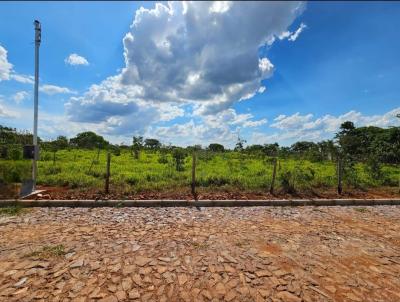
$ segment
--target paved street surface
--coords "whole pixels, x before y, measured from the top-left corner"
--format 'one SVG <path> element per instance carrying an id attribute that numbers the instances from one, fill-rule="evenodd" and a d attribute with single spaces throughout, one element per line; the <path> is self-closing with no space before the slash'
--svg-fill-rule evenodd
<path id="1" fill-rule="evenodd" d="M 400 301 L 400 207 L 391 206 L 361 207 L 234 208 L 115 208 L 73 209 L 69 208 L 33 209 L 16 217 L 0 216 L 0 301 L 241 301 Z"/>

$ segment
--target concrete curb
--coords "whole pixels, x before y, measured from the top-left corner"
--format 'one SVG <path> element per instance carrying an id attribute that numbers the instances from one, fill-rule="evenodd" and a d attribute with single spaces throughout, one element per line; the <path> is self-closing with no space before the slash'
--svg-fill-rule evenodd
<path id="1" fill-rule="evenodd" d="M 259 206 L 347 206 L 365 206 L 388 205 L 400 205 L 400 199 L 299 199 L 287 200 L 283 199 L 281 200 L 196 200 L 109 200 L 0 200 L 0 207 L 14 206 L 29 207 L 191 207 L 195 206 L 202 207 L 236 207 Z"/>

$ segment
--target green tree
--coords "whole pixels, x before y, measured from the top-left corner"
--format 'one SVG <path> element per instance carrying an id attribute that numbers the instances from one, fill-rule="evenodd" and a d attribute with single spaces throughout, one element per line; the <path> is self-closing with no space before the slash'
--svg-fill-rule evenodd
<path id="1" fill-rule="evenodd" d="M 263 147 L 263 152 L 265 155 L 274 157 L 278 155 L 279 151 L 279 144 L 277 143 L 273 143 L 275 144 L 264 144 Z"/>
<path id="2" fill-rule="evenodd" d="M 221 144 L 215 143 L 211 143 L 210 145 L 209 143 L 208 149 L 209 151 L 216 152 L 224 152 L 224 150 L 225 150 L 223 145 Z"/>
<path id="3" fill-rule="evenodd" d="M 76 137 L 72 138 L 71 137 L 70 144 L 73 146 L 80 148 L 92 149 L 97 148 L 104 148 L 109 145 L 109 142 L 105 140 L 102 136 L 98 135 L 93 132 L 89 131 L 87 132 L 83 132 L 76 135 Z"/>
<path id="4" fill-rule="evenodd" d="M 135 159 L 139 159 L 139 155 L 140 151 L 143 147 L 143 137 L 141 136 L 134 136 L 133 139 L 132 149 L 134 154 Z"/>
<path id="5" fill-rule="evenodd" d="M 53 143 L 55 146 L 57 150 L 61 150 L 66 149 L 68 148 L 69 144 L 68 138 L 65 136 L 58 136 L 56 140 L 53 141 Z"/>
<path id="6" fill-rule="evenodd" d="M 184 170 L 183 163 L 184 165 L 184 160 L 187 155 L 187 154 L 184 149 L 177 147 L 173 149 L 172 155 L 175 163 L 176 169 L 176 171 L 182 171 Z"/>
<path id="7" fill-rule="evenodd" d="M 235 146 L 234 151 L 241 152 L 244 150 L 244 145 L 246 142 L 247 141 L 243 139 L 238 136 L 237 142 Z"/>
<path id="8" fill-rule="evenodd" d="M 145 146 L 148 150 L 149 149 L 153 150 L 158 149 L 162 146 L 161 145 L 160 141 L 156 139 L 148 138 L 149 139 L 145 139 Z"/>

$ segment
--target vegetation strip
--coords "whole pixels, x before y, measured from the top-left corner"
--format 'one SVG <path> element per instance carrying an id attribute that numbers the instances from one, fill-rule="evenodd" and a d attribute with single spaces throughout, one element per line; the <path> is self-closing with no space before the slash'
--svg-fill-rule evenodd
<path id="1" fill-rule="evenodd" d="M 96 200 L 12 200 L 0 200 L 0 207 L 18 206 L 23 207 L 191 207 L 195 206 L 200 207 L 235 207 L 258 206 L 365 206 L 388 205 L 400 205 L 400 199 L 294 199 L 292 200 L 197 200 L 199 201 L 191 200 L 106 200 L 102 201 Z"/>

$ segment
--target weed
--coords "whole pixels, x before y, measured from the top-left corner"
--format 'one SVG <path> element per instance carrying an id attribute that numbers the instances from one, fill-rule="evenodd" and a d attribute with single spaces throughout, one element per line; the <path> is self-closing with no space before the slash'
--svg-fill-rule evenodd
<path id="1" fill-rule="evenodd" d="M 17 205 L 18 206 L 12 206 L 8 207 L 0 208 L 0 215 L 14 216 L 19 215 L 27 211 L 23 208 L 22 207 Z"/>
<path id="2" fill-rule="evenodd" d="M 196 249 L 206 249 L 209 245 L 207 243 L 203 242 L 192 242 L 192 246 Z"/>
<path id="3" fill-rule="evenodd" d="M 366 208 L 355 208 L 355 211 L 357 211 L 361 213 L 365 213 L 370 211 Z"/>
<path id="4" fill-rule="evenodd" d="M 66 254 L 65 249 L 63 245 L 56 245 L 54 246 L 45 246 L 38 250 L 34 251 L 31 253 L 26 255 L 26 257 L 36 257 L 46 259 L 50 258 L 61 257 L 65 255 Z"/>

